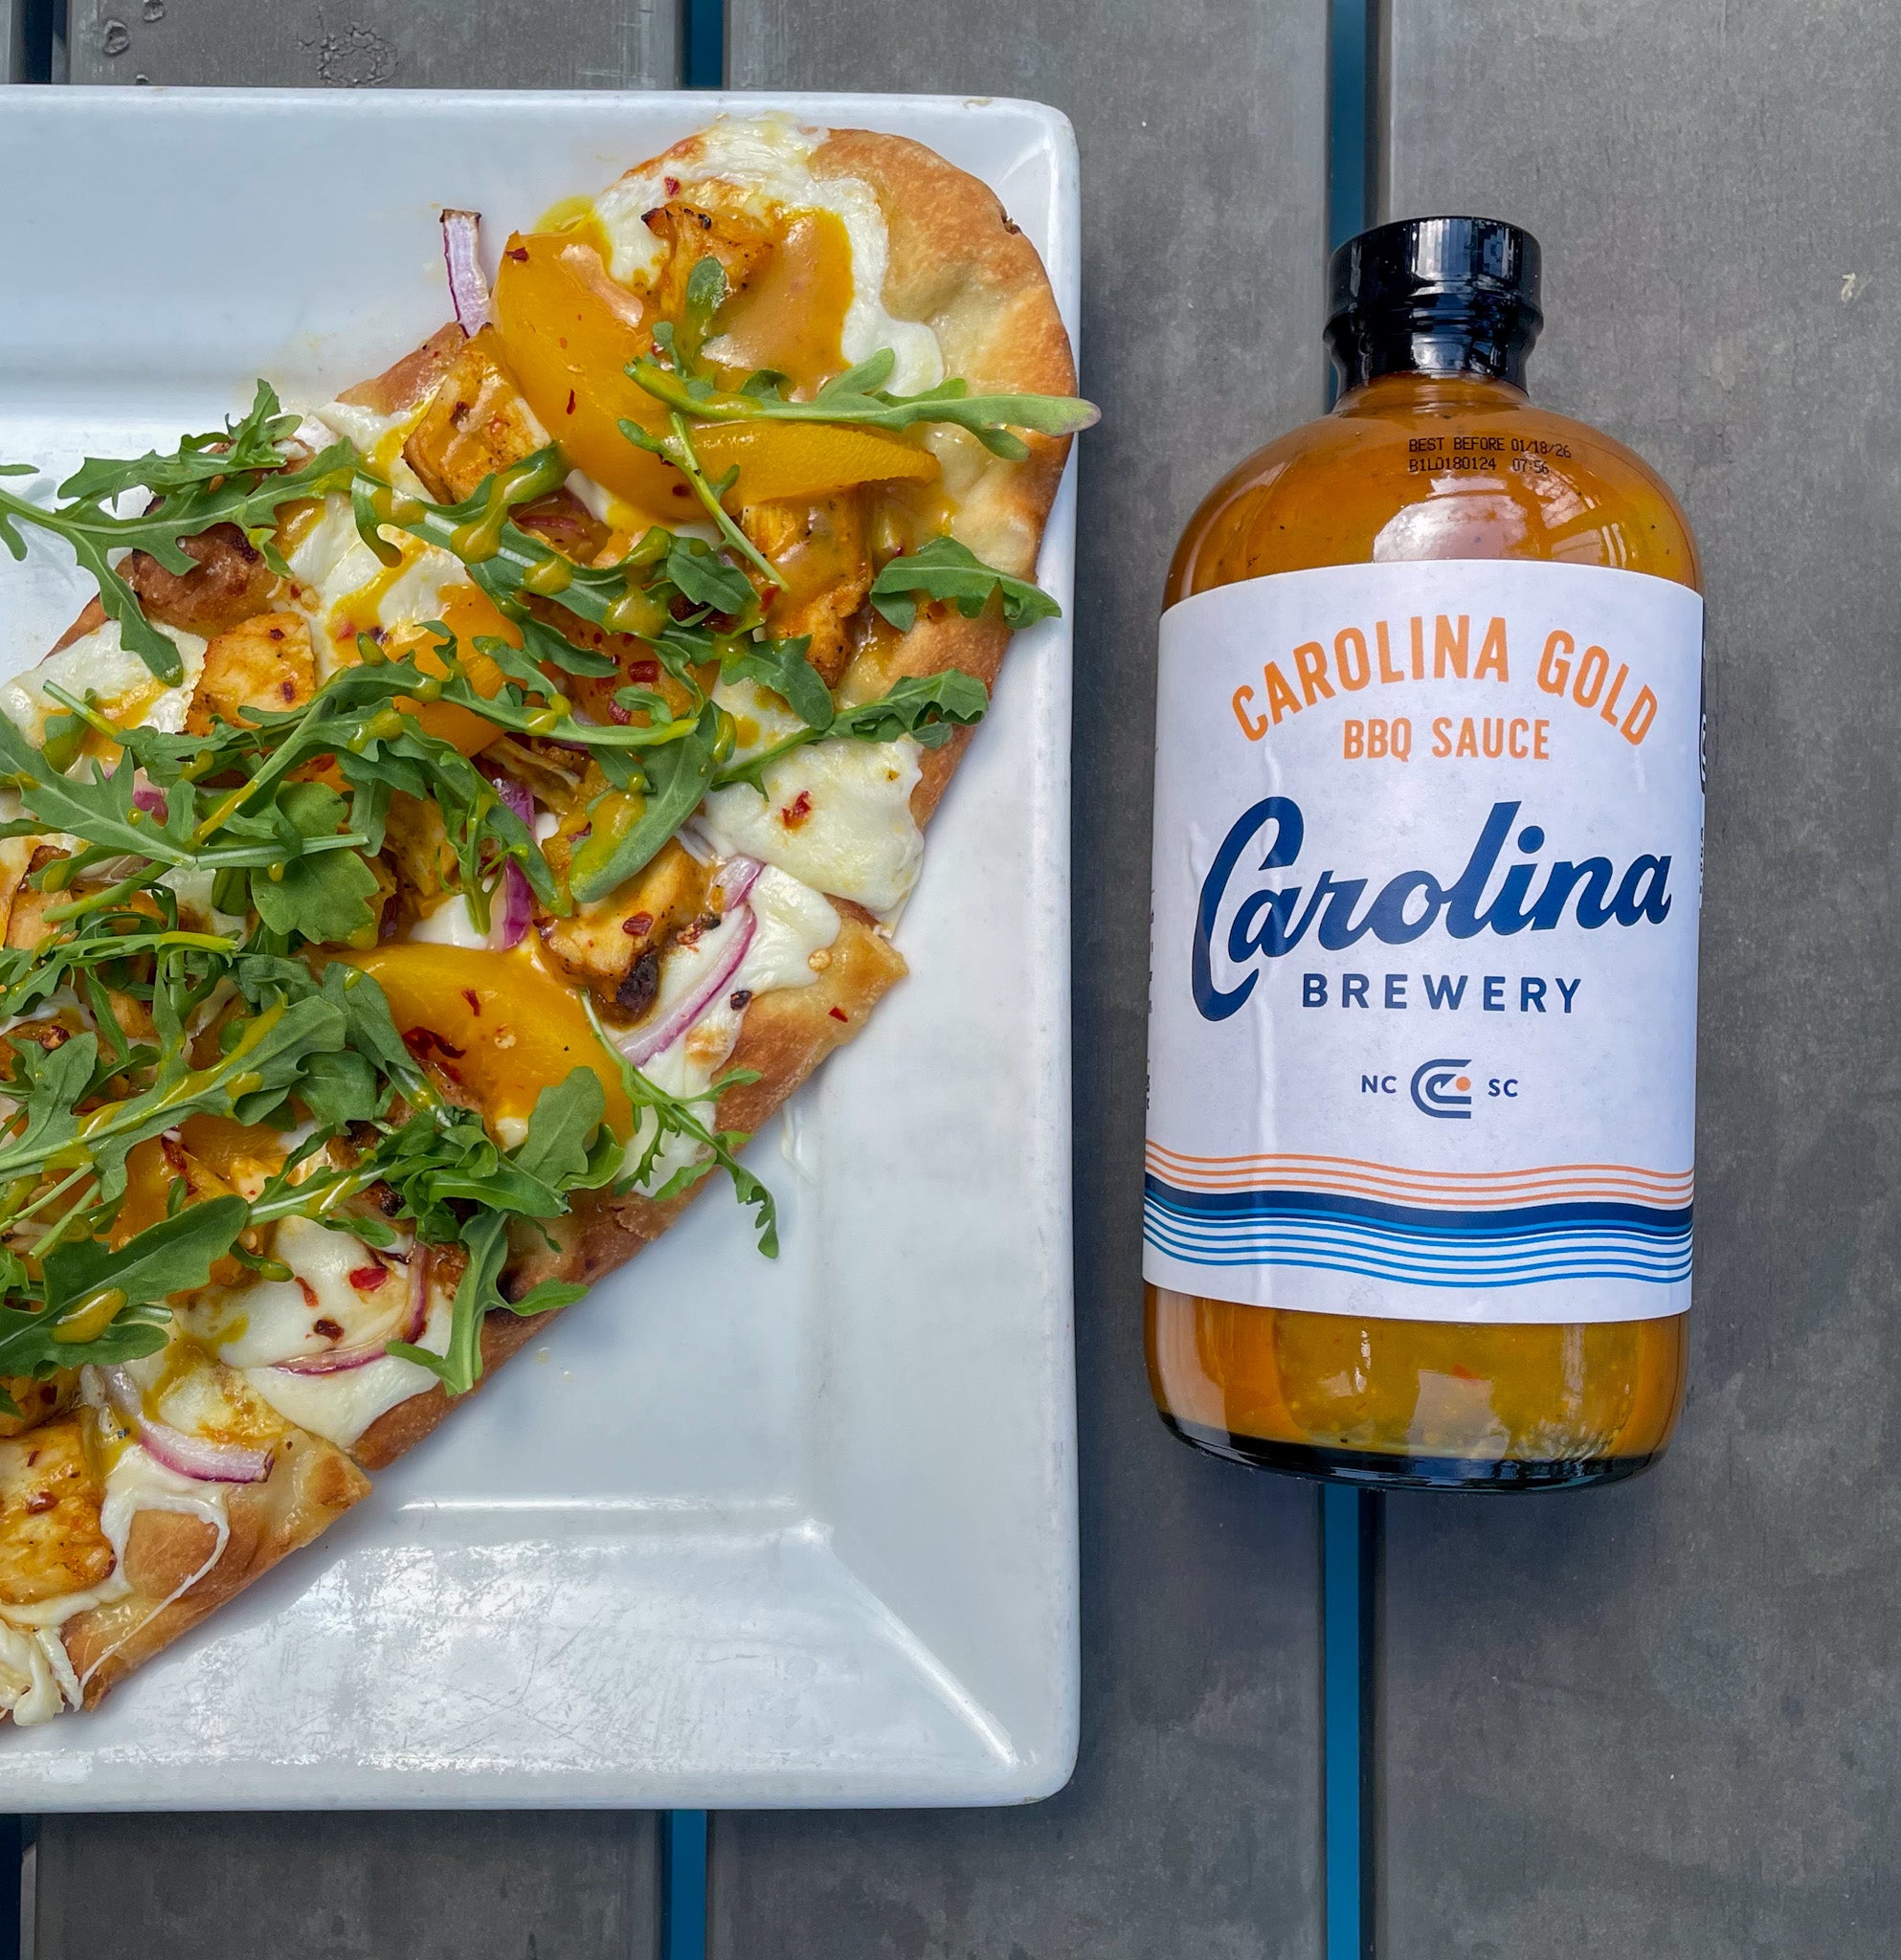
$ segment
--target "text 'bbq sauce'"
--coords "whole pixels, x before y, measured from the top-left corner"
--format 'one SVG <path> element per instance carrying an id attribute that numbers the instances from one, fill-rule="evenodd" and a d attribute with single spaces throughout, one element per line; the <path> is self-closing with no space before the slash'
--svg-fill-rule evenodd
<path id="1" fill-rule="evenodd" d="M 1151 1382 L 1166 1422 L 1198 1447 L 1256 1465 L 1367 1482 L 1511 1489 L 1574 1486 L 1632 1474 L 1663 1452 L 1682 1403 L 1689 1285 L 1696 947 L 1701 859 L 1701 604 L 1696 546 L 1668 489 L 1617 442 L 1528 402 L 1523 364 L 1539 327 L 1537 241 L 1513 226 L 1455 216 L 1381 226 L 1333 255 L 1327 339 L 1344 384 L 1333 412 L 1264 448 L 1219 485 L 1191 522 L 1173 562 L 1161 632 L 1145 1258 Z"/>

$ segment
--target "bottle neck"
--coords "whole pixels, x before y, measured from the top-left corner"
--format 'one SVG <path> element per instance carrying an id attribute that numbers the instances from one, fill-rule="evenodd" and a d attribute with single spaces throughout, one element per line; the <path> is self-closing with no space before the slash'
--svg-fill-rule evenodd
<path id="1" fill-rule="evenodd" d="M 1524 391 L 1526 361 L 1535 337 L 1535 326 L 1517 306 L 1490 305 L 1463 308 L 1454 313 L 1434 309 L 1393 308 L 1342 314 L 1329 323 L 1326 336 L 1331 355 L 1340 373 L 1340 392 L 1343 396 L 1383 376 L 1398 374 L 1498 381 Z"/>

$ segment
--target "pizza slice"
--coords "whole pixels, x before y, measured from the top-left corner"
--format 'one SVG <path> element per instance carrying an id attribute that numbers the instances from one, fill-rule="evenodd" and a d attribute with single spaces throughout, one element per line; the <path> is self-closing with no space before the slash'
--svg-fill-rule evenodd
<path id="1" fill-rule="evenodd" d="M 0 490 L 0 537 L 20 556 L 30 530 L 69 545 L 101 590 L 52 655 L 0 694 L 0 1708 L 25 1726 L 85 1704 L 329 1524 L 558 1309 L 660 1233 L 708 1183 L 727 1182 L 772 1255 L 772 1197 L 738 1152 L 906 971 L 893 936 L 934 811 L 1016 629 L 1056 610 L 1031 581 L 1070 434 L 1093 420 L 1039 257 L 988 189 L 916 143 L 766 118 L 717 123 L 502 246 L 491 287 L 473 213 L 442 215 L 454 324 L 313 414 L 287 413 L 263 383 L 247 416 L 162 457 L 85 463 L 48 503 Z"/>

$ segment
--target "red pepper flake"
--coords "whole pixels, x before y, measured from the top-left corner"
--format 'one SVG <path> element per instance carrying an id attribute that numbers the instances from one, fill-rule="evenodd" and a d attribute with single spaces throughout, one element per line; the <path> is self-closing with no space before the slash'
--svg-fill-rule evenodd
<path id="1" fill-rule="evenodd" d="M 56 1493 L 49 1491 L 36 1491 L 27 1501 L 24 1507 L 28 1515 L 39 1515 L 55 1507 L 58 1501 Z"/>
<path id="2" fill-rule="evenodd" d="M 471 1011 L 474 1015 L 480 1016 L 481 1011 L 480 997 L 474 990 L 465 988 L 460 991 Z"/>
<path id="3" fill-rule="evenodd" d="M 344 1327 L 332 1318 L 323 1317 L 313 1323 L 313 1331 L 334 1341 L 343 1337 Z"/>
<path id="4" fill-rule="evenodd" d="M 677 483 L 671 486 L 671 494 L 676 497 L 684 498 L 690 494 L 687 485 L 681 483 Z"/>
<path id="5" fill-rule="evenodd" d="M 631 937 L 641 937 L 650 931 L 654 923 L 653 917 L 648 911 L 638 911 L 623 921 L 622 931 Z"/>
<path id="6" fill-rule="evenodd" d="M 1451 1375 L 1458 1379 L 1470 1382 L 1475 1382 L 1485 1379 L 1463 1365 L 1455 1363 L 1448 1368 Z"/>
<path id="7" fill-rule="evenodd" d="M 571 416 L 576 412 L 576 391 L 570 389 L 568 395 L 566 407 L 566 413 Z"/>
<path id="8" fill-rule="evenodd" d="M 754 996 L 751 990 L 742 988 L 734 991 L 728 997 L 728 1007 L 735 1012 L 743 1012 Z"/>
<path id="9" fill-rule="evenodd" d="M 618 725 L 628 724 L 632 719 L 632 711 L 611 698 L 607 703 L 607 710 L 610 721 Z"/>
<path id="10" fill-rule="evenodd" d="M 660 674 L 660 662 L 656 659 L 641 659 L 628 663 L 625 671 L 630 681 L 640 684 L 651 684 L 658 681 Z"/>
<path id="11" fill-rule="evenodd" d="M 319 1304 L 319 1297 L 313 1285 L 299 1275 L 296 1281 L 307 1307 L 314 1308 Z"/>
<path id="12" fill-rule="evenodd" d="M 663 179 L 663 186 L 666 195 L 670 198 L 679 196 L 681 189 L 681 181 L 676 177 L 668 176 Z"/>
<path id="13" fill-rule="evenodd" d="M 369 1292 L 380 1288 L 389 1278 L 388 1269 L 378 1263 L 372 1263 L 350 1271 L 347 1277 L 349 1284 L 358 1292 Z"/>
<path id="14" fill-rule="evenodd" d="M 403 1032 L 402 1038 L 405 1046 L 418 1061 L 427 1062 L 433 1050 L 448 1059 L 460 1059 L 466 1052 L 449 1043 L 432 1030 L 424 1027 L 415 1027 Z"/>
<path id="15" fill-rule="evenodd" d="M 520 263 L 526 263 L 529 257 L 529 254 L 526 247 L 517 246 L 505 250 L 504 256 L 512 261 Z"/>
<path id="16" fill-rule="evenodd" d="M 788 830 L 798 829 L 808 818 L 812 810 L 812 799 L 810 791 L 801 790 L 792 803 L 780 811 L 781 821 Z"/>
<path id="17" fill-rule="evenodd" d="M 828 1010 L 831 1017 L 844 1023 L 848 1019 L 848 1014 L 841 1009 L 836 1006 Z"/>

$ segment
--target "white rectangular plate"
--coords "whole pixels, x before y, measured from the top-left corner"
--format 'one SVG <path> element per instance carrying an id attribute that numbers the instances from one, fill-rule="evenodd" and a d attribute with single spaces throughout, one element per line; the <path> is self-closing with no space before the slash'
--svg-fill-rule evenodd
<path id="1" fill-rule="evenodd" d="M 115 1691 L 100 1712 L 0 1737 L 0 1804 L 11 1810 L 482 1804 L 658 1806 L 999 1803 L 1047 1795 L 1070 1775 L 1078 1732 L 1077 1554 L 1071 1315 L 1068 961 L 1068 618 L 1020 635 L 985 724 L 932 827 L 927 871 L 898 935 L 913 974 L 749 1153 L 781 1200 L 783 1257 L 766 1263 L 726 1191 L 710 1190 L 674 1232 L 574 1307 L 332 1530 Z M 810 122 L 917 137 L 991 185 L 1042 254 L 1073 335 L 1079 284 L 1075 144 L 1059 113 L 1024 102 L 864 97 L 198 92 L 0 90 L 0 457 L 64 468 L 84 452 L 127 456 L 244 408 L 257 374 L 306 407 L 384 368 L 446 319 L 436 214 L 444 204 L 482 210 L 490 246 L 564 195 L 593 189 L 719 113 L 780 107 Z M 0 669 L 29 665 L 73 617 L 86 588 L 37 540 L 27 567 L 0 560 Z M 1066 479 L 1042 551 L 1041 583 L 1070 606 L 1074 491 Z"/>

